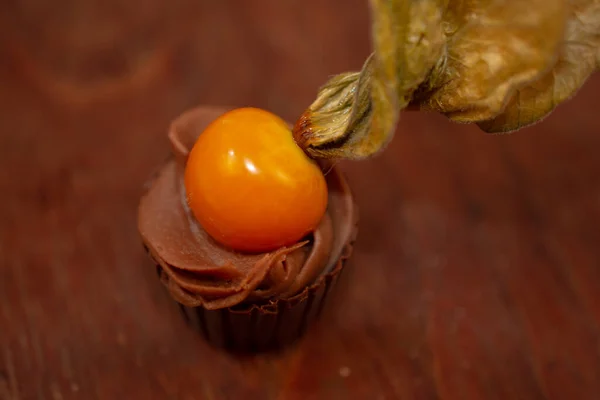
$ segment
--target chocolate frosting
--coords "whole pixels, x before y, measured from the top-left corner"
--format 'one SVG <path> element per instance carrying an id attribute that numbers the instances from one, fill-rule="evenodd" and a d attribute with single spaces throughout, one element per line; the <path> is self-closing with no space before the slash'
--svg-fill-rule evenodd
<path id="1" fill-rule="evenodd" d="M 163 280 L 173 297 L 180 303 L 187 306 L 202 306 L 209 310 L 236 306 L 241 303 L 266 301 L 278 298 L 289 298 L 296 295 L 333 267 L 352 238 L 357 215 L 349 188 L 336 168 L 330 168 L 326 175 L 329 193 L 328 208 L 318 227 L 303 240 L 292 246 L 283 247 L 271 252 L 258 254 L 241 253 L 222 246 L 211 238 L 201 227 L 191 213 L 185 200 L 185 188 L 183 182 L 183 174 L 188 155 L 198 136 L 209 123 L 227 110 L 223 109 L 202 107 L 187 112 L 173 122 L 169 134 L 173 157 L 157 172 L 148 190 L 140 202 L 138 220 L 140 234 L 151 255 L 160 265 L 164 271 Z"/>

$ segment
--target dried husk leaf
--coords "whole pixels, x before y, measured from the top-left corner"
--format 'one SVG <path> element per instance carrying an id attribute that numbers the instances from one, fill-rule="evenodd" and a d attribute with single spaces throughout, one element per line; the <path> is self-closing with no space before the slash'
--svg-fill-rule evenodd
<path id="1" fill-rule="evenodd" d="M 373 129 L 373 116 L 371 104 L 371 87 L 366 83 L 372 80 L 373 55 L 368 59 L 360 73 L 346 73 L 335 76 L 320 89 L 318 98 L 296 123 L 293 130 L 295 141 L 313 157 L 332 158 L 351 157 L 345 154 L 347 148 L 356 148 L 354 152 L 358 153 L 358 142 L 362 143 L 362 147 L 368 146 L 364 142 L 369 140 L 377 146 L 378 142 L 369 138 L 377 137 L 382 130 Z M 393 104 L 394 99 L 385 93 L 377 98 L 385 98 L 382 102 L 384 106 L 379 112 L 383 121 L 389 121 L 394 118 L 383 114 L 387 111 L 386 104 Z"/>
<path id="2" fill-rule="evenodd" d="M 334 77 L 321 88 L 316 99 L 296 124 L 294 134 L 299 144 L 314 157 L 360 159 L 372 156 L 385 147 L 392 137 L 399 112 L 410 104 L 421 109 L 439 112 L 458 122 L 477 123 L 486 132 L 504 132 L 518 129 L 538 121 L 574 94 L 597 67 L 600 47 L 600 0 L 371 0 L 373 55 L 368 59 L 360 73 L 347 73 Z"/>
<path id="3" fill-rule="evenodd" d="M 332 78 L 320 89 L 316 99 L 300 118 L 294 128 L 294 136 L 301 147 L 314 157 L 357 159 L 369 157 L 384 148 L 392 137 L 400 110 L 407 106 L 413 93 L 426 78 L 442 54 L 445 39 L 442 26 L 442 16 L 447 0 L 394 1 L 386 0 L 370 0 L 371 6 L 373 41 L 376 52 L 367 59 L 360 73 L 345 73 Z"/>
<path id="4" fill-rule="evenodd" d="M 453 2 L 445 17 L 448 25 L 456 27 L 456 31 L 448 35 L 446 60 L 443 70 L 437 72 L 434 89 L 426 93 L 423 100 L 416 99 L 426 109 L 441 112 L 457 122 L 470 122 L 487 120 L 499 114 L 517 89 L 546 73 L 554 63 L 564 30 L 564 0 L 493 0 L 481 1 L 466 0 Z"/>
<path id="5" fill-rule="evenodd" d="M 519 89 L 512 97 L 508 105 L 501 114 L 488 121 L 479 122 L 480 128 L 487 132 L 496 133 L 513 131 L 540 121 L 550 113 L 558 105 L 571 98 L 598 67 L 600 60 L 600 1 L 580 0 L 572 0 L 567 2 L 566 19 L 566 28 L 558 52 L 558 58 L 551 70 L 547 72 L 540 78 Z"/>

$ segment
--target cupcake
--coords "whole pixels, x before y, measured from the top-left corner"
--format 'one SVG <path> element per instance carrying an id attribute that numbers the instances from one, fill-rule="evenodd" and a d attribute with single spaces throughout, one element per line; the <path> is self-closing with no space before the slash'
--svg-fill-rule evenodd
<path id="1" fill-rule="evenodd" d="M 172 123 L 168 136 L 171 144 L 171 156 L 152 177 L 140 201 L 138 213 L 138 229 L 145 247 L 155 264 L 160 280 L 190 325 L 202 333 L 211 344 L 237 351 L 259 351 L 283 347 L 300 338 L 310 324 L 318 318 L 351 253 L 357 225 L 357 210 L 347 184 L 337 167 L 311 160 L 293 142 L 289 126 L 272 114 L 262 110 L 249 108 L 233 110 L 200 107 L 183 114 Z"/>

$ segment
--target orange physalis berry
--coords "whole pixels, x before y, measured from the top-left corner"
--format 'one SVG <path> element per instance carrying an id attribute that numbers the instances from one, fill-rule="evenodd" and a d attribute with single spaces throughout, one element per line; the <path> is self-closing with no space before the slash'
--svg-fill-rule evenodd
<path id="1" fill-rule="evenodd" d="M 217 241 L 235 250 L 251 252 L 267 251 L 296 243 L 317 226 L 326 211 L 328 196 L 326 180 L 319 166 L 303 152 L 293 139 L 291 130 L 284 121 L 272 113 L 256 108 L 241 108 L 227 112 L 216 119 L 201 133 L 189 155 L 185 171 L 185 185 L 189 207 L 204 230 Z"/>

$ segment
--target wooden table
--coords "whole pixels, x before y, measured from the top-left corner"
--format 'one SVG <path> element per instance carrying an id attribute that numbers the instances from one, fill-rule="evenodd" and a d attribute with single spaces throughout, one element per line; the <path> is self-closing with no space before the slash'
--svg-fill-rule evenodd
<path id="1" fill-rule="evenodd" d="M 142 251 L 136 231 L 136 208 L 144 180 L 169 152 L 165 135 L 168 122 L 188 108 L 198 104 L 251 105 L 270 109 L 291 120 L 299 114 L 329 75 L 359 67 L 369 51 L 366 1 L 362 0 L 174 1 L 65 1 L 60 4 L 32 0 L 5 4 L 0 15 L 0 389 L 0 399 L 459 399 L 534 399 L 580 400 L 600 398 L 600 123 L 596 98 L 600 79 L 592 78 L 578 96 L 540 125 L 511 136 L 488 136 L 472 126 L 454 125 L 438 115 L 403 113 L 395 140 L 383 155 L 367 162 L 344 164 L 361 209 L 361 228 L 348 287 L 341 294 L 339 306 L 296 347 L 283 354 L 238 358 L 208 347 L 173 310 Z"/>

